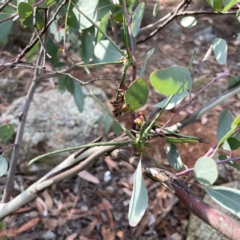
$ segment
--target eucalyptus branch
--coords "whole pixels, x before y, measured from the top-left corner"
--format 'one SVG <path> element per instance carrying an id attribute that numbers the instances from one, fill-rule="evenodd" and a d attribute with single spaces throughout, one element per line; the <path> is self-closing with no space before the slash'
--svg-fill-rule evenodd
<path id="1" fill-rule="evenodd" d="M 23 110 L 20 117 L 19 118 L 20 123 L 19 123 L 18 127 L 14 144 L 15 144 L 14 148 L 13 149 L 9 170 L 6 182 L 6 185 L 4 189 L 2 201 L 3 203 L 9 201 L 11 193 L 13 182 L 14 176 L 16 169 L 16 165 L 19 157 L 20 149 L 21 149 L 24 130 L 25 125 L 28 112 L 31 103 L 36 89 L 38 85 L 40 80 L 39 75 L 39 71 L 37 68 L 34 73 L 34 75 L 31 86 L 30 87 L 28 92 L 26 101 L 24 105 Z M 44 52 L 43 48 L 41 48 L 39 57 L 37 62 L 38 66 L 41 62 L 44 54 L 42 53 Z"/>

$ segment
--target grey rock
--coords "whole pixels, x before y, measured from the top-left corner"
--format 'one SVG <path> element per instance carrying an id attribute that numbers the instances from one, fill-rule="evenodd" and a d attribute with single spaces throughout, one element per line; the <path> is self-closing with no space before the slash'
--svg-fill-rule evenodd
<path id="1" fill-rule="evenodd" d="M 86 95 L 84 107 L 84 111 L 80 114 L 72 96 L 68 91 L 61 95 L 58 89 L 53 89 L 39 93 L 35 93 L 34 98 L 30 106 L 24 131 L 23 142 L 20 158 L 21 161 L 26 160 L 28 161 L 39 155 L 64 148 L 79 146 L 86 143 L 103 134 L 103 129 L 99 126 L 94 124 L 101 115 L 105 114 L 101 107 L 91 96 L 86 94 L 90 91 L 87 89 L 83 89 Z M 7 111 L 0 117 L 0 125 L 8 122 L 12 124 L 16 130 L 19 123 L 18 115 L 21 113 L 27 97 L 20 97 L 20 98 L 12 102 Z M 91 88 L 97 97 L 106 102 L 106 95 L 102 90 L 93 86 L 87 88 Z M 54 155 L 50 158 L 52 163 L 57 159 L 59 159 L 59 155 Z M 69 152 L 64 155 L 67 156 Z"/>
<path id="2" fill-rule="evenodd" d="M 224 236 L 220 233 L 198 218 L 194 215 L 192 213 L 189 222 L 188 233 L 187 240 L 215 240 L 230 240 Z M 239 220 L 237 217 L 222 207 L 212 200 L 210 196 L 206 194 L 203 200 L 210 205 L 224 213 L 238 220 Z M 238 189 L 240 189 L 240 183 L 239 181 L 235 181 L 225 184 L 221 185 L 223 186 Z"/>

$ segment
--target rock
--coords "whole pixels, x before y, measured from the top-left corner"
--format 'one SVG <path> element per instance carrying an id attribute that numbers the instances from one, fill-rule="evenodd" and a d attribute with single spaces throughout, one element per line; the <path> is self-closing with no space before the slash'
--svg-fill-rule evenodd
<path id="1" fill-rule="evenodd" d="M 220 233 L 195 216 L 192 213 L 189 222 L 188 233 L 187 240 L 199 240 L 214 239 L 229 240 L 228 238 L 224 236 Z M 223 208 L 211 199 L 211 197 L 207 194 L 206 194 L 203 200 L 210 205 L 224 213 L 236 219 L 238 218 L 225 209 Z M 221 185 L 223 186 L 238 189 L 240 189 L 240 183 L 239 181 L 235 181 L 225 184 Z"/>
<path id="2" fill-rule="evenodd" d="M 24 160 L 28 161 L 37 156 L 52 151 L 70 147 L 78 146 L 85 144 L 102 135 L 103 129 L 99 126 L 94 124 L 99 118 L 99 117 L 105 113 L 99 104 L 93 100 L 91 96 L 87 95 L 89 91 L 88 89 L 91 88 L 97 97 L 102 101 L 106 101 L 106 95 L 101 89 L 93 86 L 89 86 L 83 90 L 87 98 L 85 98 L 84 111 L 80 114 L 72 96 L 68 91 L 61 95 L 58 89 L 53 89 L 39 93 L 35 93 L 34 98 L 30 106 L 24 131 L 23 142 L 21 150 L 20 161 Z M 20 114 L 25 102 L 26 97 L 21 97 L 12 102 L 7 111 L 0 117 L 0 125 L 4 124 L 8 122 L 12 124 L 16 130 L 19 123 L 18 114 Z M 59 161 L 59 155 L 54 155 L 48 158 L 52 162 Z M 69 155 L 69 153 L 65 153 L 65 157 Z M 7 158 L 10 159 L 10 152 Z M 60 155 L 61 160 L 63 160 L 62 155 Z"/>

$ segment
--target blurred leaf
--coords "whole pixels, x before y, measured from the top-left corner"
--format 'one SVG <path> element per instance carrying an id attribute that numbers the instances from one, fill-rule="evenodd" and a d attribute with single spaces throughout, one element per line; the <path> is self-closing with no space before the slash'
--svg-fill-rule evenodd
<path id="1" fill-rule="evenodd" d="M 1 40 L 8 37 L 9 34 L 12 28 L 12 27 L 13 22 L 12 19 L 5 21 L 1 23 L 0 24 L 0 38 Z M 0 20 L 2 20 L 7 18 L 11 16 L 11 14 L 4 13 L 0 13 Z"/>
<path id="2" fill-rule="evenodd" d="M 125 93 L 124 98 L 125 103 L 127 104 L 132 111 L 134 111 L 139 108 L 143 106 L 146 102 L 148 97 L 149 89 L 147 84 L 146 81 L 141 78 L 138 78 L 129 86 Z"/>
<path id="3" fill-rule="evenodd" d="M 180 22 L 180 23 L 183 27 L 190 28 L 196 25 L 197 23 L 197 22 L 196 18 L 191 16 L 187 16 L 187 17 L 182 18 Z"/>
<path id="4" fill-rule="evenodd" d="M 40 49 L 40 43 L 39 42 L 35 44 L 27 54 L 27 61 L 30 62 L 32 61 L 35 56 L 36 56 Z"/>
<path id="5" fill-rule="evenodd" d="M 58 78 L 58 83 L 60 92 L 62 95 L 65 91 L 66 89 L 65 78 L 66 80 L 66 75 L 60 75 Z"/>
<path id="6" fill-rule="evenodd" d="M 117 136 L 121 135 L 123 131 L 121 127 L 118 125 L 120 124 L 118 124 L 114 121 L 112 125 L 112 128 L 114 132 Z"/>
<path id="7" fill-rule="evenodd" d="M 94 53 L 95 39 L 95 28 L 94 26 L 90 26 L 92 27 L 83 30 L 82 33 L 82 58 L 85 64 L 87 65 L 89 63 L 89 59 L 92 58 L 93 58 Z"/>
<path id="8" fill-rule="evenodd" d="M 168 104 L 165 109 L 169 110 L 172 109 L 182 101 L 185 97 L 189 96 L 189 92 L 184 92 L 176 94 L 172 97 L 172 98 L 170 102 Z M 169 97 L 160 102 L 154 105 L 154 107 L 163 108 L 169 99 L 171 97 Z"/>
<path id="9" fill-rule="evenodd" d="M 167 148 L 166 152 L 167 154 L 167 158 L 170 165 L 172 167 L 177 171 L 179 171 L 183 166 L 183 164 L 181 158 L 177 149 L 175 145 L 171 143 L 170 143 L 168 147 Z"/>
<path id="10" fill-rule="evenodd" d="M 173 95 L 177 93 L 180 93 L 188 91 L 190 92 L 192 87 L 192 80 L 191 75 L 188 69 L 183 67 L 178 66 L 176 67 L 171 67 L 155 71 L 155 72 L 151 73 L 150 78 L 151 83 L 156 90 L 161 93 L 165 95 Z"/>
<path id="11" fill-rule="evenodd" d="M 47 38 L 46 49 L 48 54 L 53 57 L 56 56 L 57 56 L 58 52 L 58 48 L 54 42 L 53 41 L 51 37 L 49 37 Z"/>
<path id="12" fill-rule="evenodd" d="M 240 218 L 240 200 L 239 202 L 240 196 L 240 191 L 236 189 L 226 187 L 222 186 L 210 186 L 212 187 L 208 187 L 205 189 L 207 193 L 211 196 L 212 199 L 224 208 L 226 209 L 235 215 Z"/>
<path id="13" fill-rule="evenodd" d="M 67 90 L 73 95 L 74 95 L 75 87 L 75 81 L 70 77 L 66 75 L 65 78 L 65 85 Z"/>
<path id="14" fill-rule="evenodd" d="M 220 38 L 215 38 L 213 41 L 213 49 L 216 59 L 220 65 L 225 64 L 226 64 L 227 58 L 227 53 L 228 47 L 226 41 Z"/>
<path id="15" fill-rule="evenodd" d="M 229 137 L 227 140 L 228 144 L 230 148 L 229 150 L 233 150 L 231 151 L 238 149 L 240 146 L 240 141 L 237 139 L 233 137 Z"/>
<path id="16" fill-rule="evenodd" d="M 240 170 L 240 165 L 238 164 L 234 161 L 228 161 L 230 162 L 226 162 L 226 164 L 237 169 L 238 170 Z M 226 159 L 229 157 L 225 154 L 222 154 L 218 156 L 218 159 L 221 161 Z"/>
<path id="17" fill-rule="evenodd" d="M 210 6 L 214 8 L 214 10 L 219 11 L 223 10 L 222 9 L 222 0 L 207 0 L 207 2 Z"/>
<path id="18" fill-rule="evenodd" d="M 100 24 L 100 26 L 99 26 L 101 30 L 105 33 L 106 33 L 107 28 L 109 20 L 110 12 L 109 12 L 101 19 Z M 100 40 L 104 40 L 103 34 L 99 31 L 98 30 L 96 40 L 97 44 Z"/>
<path id="19" fill-rule="evenodd" d="M 50 26 L 50 32 L 53 34 L 55 41 L 60 42 L 64 37 L 65 33 L 65 29 L 63 28 L 58 28 L 57 21 L 53 21 L 51 25 Z"/>
<path id="20" fill-rule="evenodd" d="M 60 68 L 67 65 L 66 64 L 65 62 L 57 62 L 51 66 L 54 68 Z"/>
<path id="21" fill-rule="evenodd" d="M 141 2 L 138 6 L 133 14 L 132 19 L 131 26 L 132 36 L 135 37 L 137 36 L 141 23 L 144 11 L 145 3 Z"/>
<path id="22" fill-rule="evenodd" d="M 0 126 L 0 139 L 2 139 L 3 143 L 5 143 L 11 138 L 15 131 L 12 125 L 13 124 L 8 124 Z"/>
<path id="23" fill-rule="evenodd" d="M 148 204 L 148 197 L 147 188 L 146 188 L 142 174 L 142 172 L 141 159 L 138 164 L 137 168 L 135 172 L 133 187 L 133 190 L 130 202 L 129 207 L 128 217 L 130 226 L 135 227 L 139 222 L 143 216 Z"/>
<path id="24" fill-rule="evenodd" d="M 119 61 L 122 56 L 118 50 L 113 46 L 109 40 L 101 40 L 101 41 L 97 43 L 94 49 L 94 53 L 96 57 L 99 62 L 114 62 Z"/>
<path id="25" fill-rule="evenodd" d="M 150 51 L 149 49 L 149 52 L 148 52 L 145 60 L 141 67 L 140 71 L 138 75 L 140 78 L 142 76 L 145 70 L 147 62 L 150 57 L 153 53 L 155 49 L 153 47 Z"/>
<path id="26" fill-rule="evenodd" d="M 240 40 L 240 34 L 238 34 L 237 40 Z"/>
<path id="27" fill-rule="evenodd" d="M 240 21 L 240 10 L 238 10 L 236 14 L 237 19 Z"/>
<path id="28" fill-rule="evenodd" d="M 198 159 L 194 166 L 194 173 L 196 180 L 200 183 L 204 185 L 211 185 L 217 180 L 218 176 L 217 164 L 215 162 L 212 158 L 208 157 L 202 157 Z"/>
<path id="29" fill-rule="evenodd" d="M 228 2 L 227 4 L 224 4 L 225 6 L 223 10 L 223 12 L 226 12 L 231 8 L 238 3 L 238 0 L 232 0 L 226 1 L 227 0 L 224 1 L 225 3 Z"/>
<path id="30" fill-rule="evenodd" d="M 240 124 L 240 115 L 238 115 L 234 120 L 231 125 L 231 127 L 239 126 Z"/>
<path id="31" fill-rule="evenodd" d="M 217 138 L 219 142 L 231 129 L 231 125 L 233 121 L 233 119 L 231 115 L 228 111 L 229 110 L 223 110 L 220 116 L 219 117 L 217 129 Z"/>
<path id="32" fill-rule="evenodd" d="M 229 82 L 228 85 L 228 89 L 230 89 L 238 85 L 239 83 L 240 85 L 240 75 L 239 75 L 232 77 Z"/>
<path id="33" fill-rule="evenodd" d="M 108 0 L 90 0 L 92 1 L 86 0 L 82 0 L 77 4 L 78 8 L 79 9 L 80 9 L 95 23 L 107 14 L 111 9 L 114 5 Z M 80 24 L 81 29 L 90 28 L 88 27 L 92 26 L 92 23 L 90 22 L 83 16 L 81 14 L 76 8 L 72 8 L 75 13 Z"/>
<path id="34" fill-rule="evenodd" d="M 74 95 L 73 93 L 75 104 L 77 105 L 79 112 L 83 112 L 84 104 L 84 100 L 85 96 L 84 95 L 81 87 L 79 83 L 75 81 L 74 82 L 74 86 L 75 84 L 74 91 Z"/>
<path id="35" fill-rule="evenodd" d="M 8 165 L 7 161 L 5 157 L 2 156 L 4 155 L 0 155 L 0 177 L 1 177 L 6 174 L 8 169 Z"/>
<path id="36" fill-rule="evenodd" d="M 45 0 L 40 6 L 44 8 L 48 8 L 54 5 L 55 3 L 56 5 L 56 1 L 54 0 Z"/>
<path id="37" fill-rule="evenodd" d="M 155 18 L 157 11 L 157 9 L 160 5 L 159 1 L 158 3 L 155 3 L 153 11 L 153 15 Z"/>
<path id="38" fill-rule="evenodd" d="M 111 116 L 107 114 L 104 120 L 104 132 L 107 133 L 108 133 L 109 129 L 110 129 L 112 120 L 111 121 Z"/>

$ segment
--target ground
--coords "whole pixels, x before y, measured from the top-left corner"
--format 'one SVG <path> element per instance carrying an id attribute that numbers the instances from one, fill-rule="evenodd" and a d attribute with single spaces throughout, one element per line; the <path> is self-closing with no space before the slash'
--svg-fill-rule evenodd
<path id="1" fill-rule="evenodd" d="M 145 179 L 149 195 L 149 203 L 148 208 L 140 224 L 135 228 L 130 227 L 127 219 L 129 202 L 131 194 L 133 178 L 133 168 L 122 162 L 112 161 L 108 156 L 98 160 L 88 172 L 92 175 L 84 175 L 85 180 L 77 176 L 53 186 L 10 216 L 6 218 L 5 223 L 7 236 L 2 239 L 73 239 L 90 240 L 101 239 L 105 240 L 120 239 L 151 239 L 170 239 L 177 240 L 186 239 L 188 223 L 190 213 L 168 189 L 149 179 Z M 179 21 L 174 21 L 153 38 L 137 47 L 137 60 L 143 61 L 147 53 L 152 47 L 156 50 L 148 62 L 144 77 L 147 81 L 151 72 L 161 68 L 177 65 L 188 67 L 193 51 L 197 50 L 197 54 L 193 65 L 193 69 L 200 63 L 211 44 L 209 40 L 200 41 L 195 33 L 198 32 L 200 36 L 206 37 L 213 33 L 217 37 L 230 38 L 236 31 L 235 27 L 229 28 L 225 20 L 218 17 L 213 20 L 208 16 L 198 16 L 199 24 L 193 29 L 184 29 L 179 25 Z M 185 144 L 179 147 L 180 154 L 183 161 L 188 167 L 192 167 L 197 159 L 205 154 L 216 142 L 216 131 L 218 118 L 222 110 L 227 108 L 235 118 L 239 113 L 239 103 L 240 95 L 238 94 L 203 116 L 201 120 L 185 128 L 181 134 L 198 136 L 207 140 L 210 144 Z M 170 124 L 183 118 L 226 89 L 227 79 L 221 79 L 202 94 Z M 198 91 L 218 73 L 223 71 L 223 67 L 217 64 L 213 55 L 209 61 L 194 80 L 193 87 L 194 94 Z M 157 149 L 146 152 L 146 159 L 153 164 L 170 169 L 169 165 L 166 159 L 166 145 L 163 139 L 156 139 Z M 239 41 L 229 42 L 228 69 L 233 75 L 239 74 L 239 65 L 240 61 L 238 51 Z M 93 77 L 114 77 L 119 78 L 122 69 L 113 66 L 102 69 L 93 70 Z M 150 99 L 143 109 L 147 115 L 153 110 L 152 104 L 160 101 L 161 97 L 151 88 Z M 16 182 L 23 181 L 23 188 L 27 188 L 32 183 L 37 180 L 37 175 L 16 175 Z M 99 82 L 95 84 L 107 90 L 109 101 L 114 97 L 116 85 L 109 82 Z M 173 115 L 177 108 L 164 114 L 158 123 L 163 123 Z M 128 125 L 130 115 L 126 114 L 120 118 Z M 75 72 L 81 79 L 87 76 L 82 72 Z M 210 25 L 210 33 L 201 33 L 206 27 Z M 1 102 L 1 111 L 8 104 Z M 195 191 L 202 196 L 202 192 L 196 187 Z M 222 182 L 232 178 L 231 173 Z M 110 171 L 110 179 L 106 180 L 106 176 Z M 152 19 L 146 19 L 144 25 Z M 19 194 L 15 189 L 13 195 Z M 1 179 L 2 187 L 5 179 Z M 148 34 L 144 33 L 140 38 Z"/>

